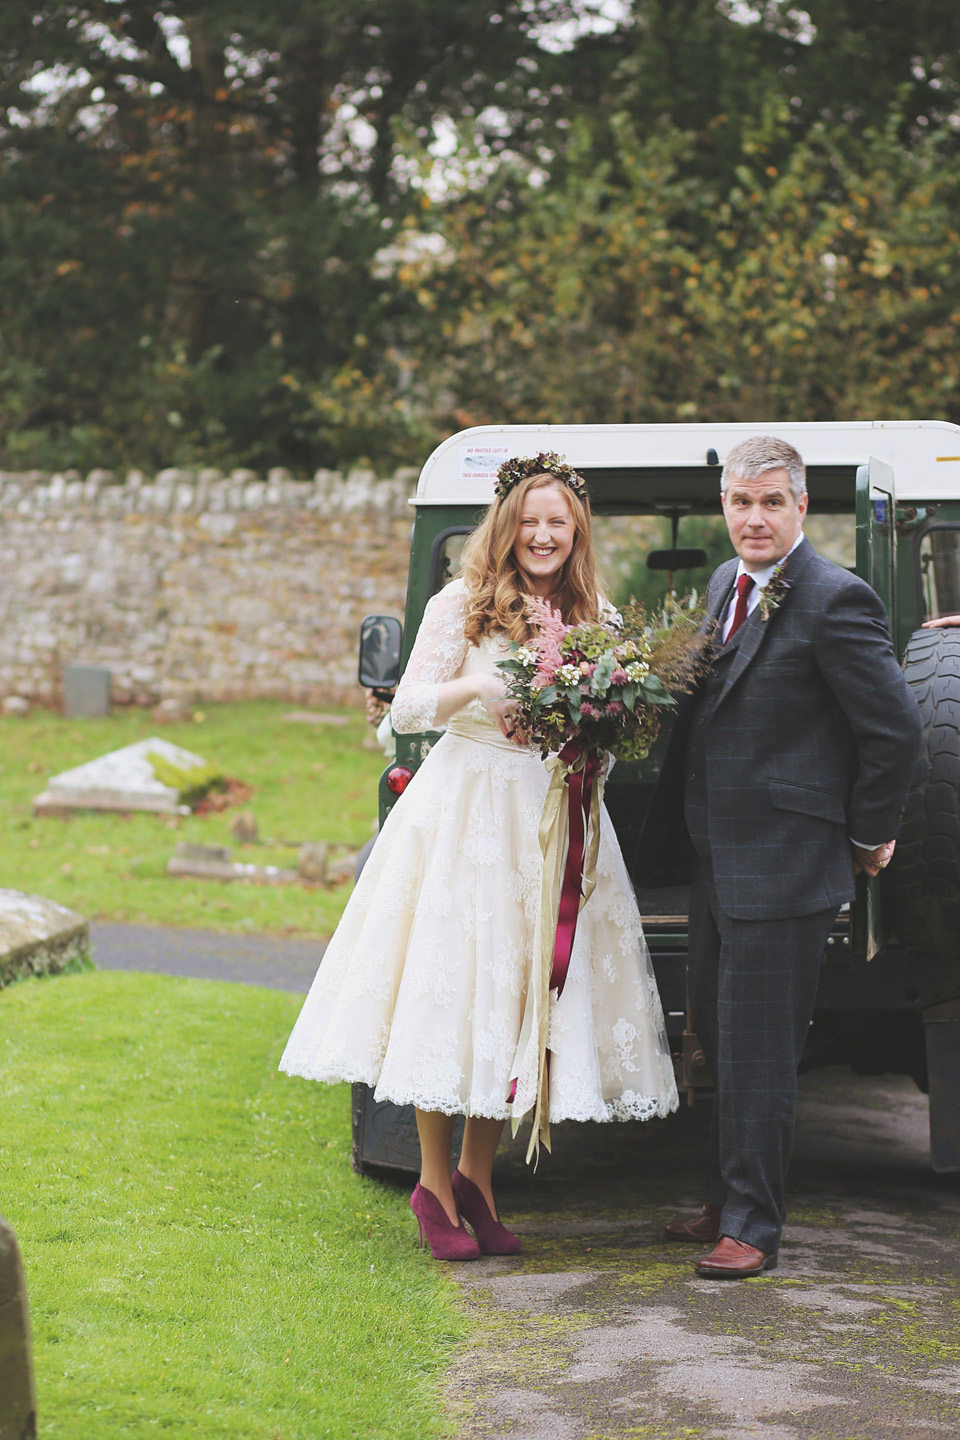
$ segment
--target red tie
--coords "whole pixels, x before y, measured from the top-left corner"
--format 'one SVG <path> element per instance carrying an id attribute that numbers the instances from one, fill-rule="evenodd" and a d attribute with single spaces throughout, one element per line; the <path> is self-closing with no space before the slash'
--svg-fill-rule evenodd
<path id="1" fill-rule="evenodd" d="M 725 644 L 729 642 L 747 618 L 747 606 L 748 596 L 755 582 L 751 574 L 745 573 L 739 577 L 737 584 L 737 597 L 732 625 L 726 638 Z"/>

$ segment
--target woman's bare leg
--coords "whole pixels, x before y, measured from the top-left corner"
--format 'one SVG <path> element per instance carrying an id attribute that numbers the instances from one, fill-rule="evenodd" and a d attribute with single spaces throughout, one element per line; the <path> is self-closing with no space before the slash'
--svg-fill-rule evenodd
<path id="1" fill-rule="evenodd" d="M 455 1117 L 438 1112 L 428 1112 L 416 1109 L 416 1119 L 421 1152 L 421 1164 L 420 1183 L 423 1188 L 433 1193 L 440 1202 L 452 1223 L 456 1225 L 459 1221 L 451 1183 L 451 1150 Z"/>
<path id="2" fill-rule="evenodd" d="M 458 1168 L 463 1175 L 479 1188 L 494 1218 L 498 1219 L 492 1189 L 492 1167 L 505 1121 L 479 1117 L 471 1117 L 466 1120 Z"/>

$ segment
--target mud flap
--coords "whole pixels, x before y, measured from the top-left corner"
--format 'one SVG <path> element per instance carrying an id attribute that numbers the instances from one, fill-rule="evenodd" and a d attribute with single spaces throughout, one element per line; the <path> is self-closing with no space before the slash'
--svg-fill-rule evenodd
<path id="1" fill-rule="evenodd" d="M 414 1175 L 420 1171 L 420 1153 L 414 1106 L 375 1101 L 373 1090 L 365 1084 L 355 1083 L 352 1087 L 352 1131 L 353 1139 L 351 1157 L 353 1168 L 361 1174 L 375 1174 L 387 1171 L 405 1172 Z M 463 1130 L 463 1117 L 459 1116 L 454 1125 L 453 1153 L 458 1154 Z"/>
<path id="2" fill-rule="evenodd" d="M 960 1172 L 960 1002 L 956 1001 L 925 1011 L 924 1020 L 929 1087 L 929 1119 L 932 1167 L 937 1173 Z"/>

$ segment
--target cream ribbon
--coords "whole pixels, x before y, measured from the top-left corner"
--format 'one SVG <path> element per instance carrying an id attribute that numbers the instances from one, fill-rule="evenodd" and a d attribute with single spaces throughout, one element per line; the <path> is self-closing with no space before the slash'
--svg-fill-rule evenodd
<path id="1" fill-rule="evenodd" d="M 582 753 L 570 766 L 553 753 L 544 760 L 550 776 L 539 827 L 539 840 L 543 861 L 540 902 L 520 1033 L 513 1070 L 517 1083 L 511 1107 L 511 1124 L 514 1137 L 525 1115 L 533 1108 L 533 1126 L 525 1160 L 538 1159 L 540 1143 L 550 1152 L 549 1105 L 549 1057 L 547 1049 L 550 991 L 562 884 L 569 843 L 569 792 L 565 777 L 572 771 L 582 769 L 586 756 Z M 596 870 L 599 848 L 602 769 L 594 779 L 587 822 L 579 911 L 586 903 L 596 886 Z"/>

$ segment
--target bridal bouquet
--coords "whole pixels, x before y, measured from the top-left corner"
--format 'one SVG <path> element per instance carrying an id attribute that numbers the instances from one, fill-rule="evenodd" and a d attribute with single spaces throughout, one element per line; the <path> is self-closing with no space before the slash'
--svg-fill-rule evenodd
<path id="1" fill-rule="evenodd" d="M 597 621 L 566 627 L 559 613 L 540 597 L 529 598 L 528 613 L 534 633 L 527 645 L 513 645 L 510 656 L 497 664 L 507 677 L 507 696 L 517 702 L 515 733 L 519 740 L 537 746 L 544 757 L 576 742 L 582 750 L 595 755 L 607 750 L 620 760 L 635 760 L 647 755 L 658 733 L 662 709 L 676 704 L 672 692 L 687 690 L 699 667 L 698 657 L 703 648 L 702 610 L 694 593 L 683 601 L 671 600 L 649 617 L 642 606 L 631 604 L 619 615 L 613 612 Z"/>
<path id="2" fill-rule="evenodd" d="M 626 761 L 645 757 L 657 736 L 662 709 L 675 704 L 672 692 L 688 690 L 703 666 L 708 637 L 695 594 L 680 602 L 671 599 L 651 617 L 638 605 L 627 606 L 620 616 L 612 612 L 595 621 L 568 627 L 545 600 L 531 596 L 528 612 L 534 634 L 526 645 L 512 645 L 511 655 L 497 663 L 507 678 L 507 697 L 515 701 L 514 738 L 539 749 L 550 774 L 539 830 L 543 862 L 537 938 L 509 1097 L 515 1131 L 526 1112 L 533 1110 L 533 1130 L 526 1158 L 538 1153 L 540 1142 L 550 1149 L 548 1036 L 550 992 L 562 993 L 570 962 L 579 912 L 595 888 L 600 835 L 600 774 L 605 750 Z"/>

